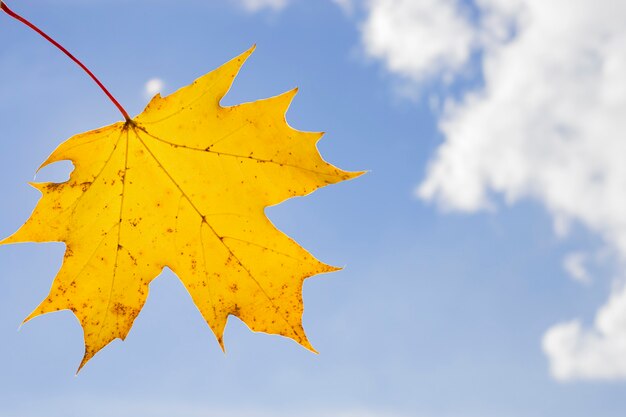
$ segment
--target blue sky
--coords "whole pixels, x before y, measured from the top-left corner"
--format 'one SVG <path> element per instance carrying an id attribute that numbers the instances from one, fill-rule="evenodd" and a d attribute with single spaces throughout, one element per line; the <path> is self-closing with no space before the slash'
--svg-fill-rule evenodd
<path id="1" fill-rule="evenodd" d="M 272 222 L 323 261 L 346 269 L 306 281 L 304 326 L 319 355 L 313 355 L 290 340 L 251 332 L 234 318 L 226 329 L 224 356 L 178 279 L 168 270 L 153 282 L 149 299 L 125 343 L 114 341 L 74 377 L 83 349 L 81 328 L 69 311 L 40 317 L 16 331 L 21 322 L 46 294 L 63 257 L 63 244 L 25 244 L 0 247 L 0 417 L 146 416 L 258 417 L 265 416 L 398 417 L 621 416 L 626 408 L 626 318 L 623 285 L 626 233 L 624 211 L 621 126 L 626 108 L 625 6 L 609 12 L 589 1 L 561 2 L 482 0 L 471 3 L 426 0 L 316 1 L 109 1 L 33 0 L 8 3 L 82 58 L 133 115 L 147 104 L 146 82 L 158 78 L 166 95 L 256 44 L 257 48 L 224 102 L 234 104 L 272 96 L 298 86 L 300 91 L 287 115 L 292 127 L 328 132 L 318 148 L 327 160 L 347 170 L 370 170 L 367 175 L 267 209 Z M 56 145 L 72 135 L 117 121 L 120 115 L 91 81 L 61 54 L 18 23 L 3 15 L 0 19 L 0 184 L 2 188 L 0 236 L 11 234 L 29 215 L 39 196 L 26 182 Z M 69 164 L 42 170 L 37 180 L 64 180 Z"/>

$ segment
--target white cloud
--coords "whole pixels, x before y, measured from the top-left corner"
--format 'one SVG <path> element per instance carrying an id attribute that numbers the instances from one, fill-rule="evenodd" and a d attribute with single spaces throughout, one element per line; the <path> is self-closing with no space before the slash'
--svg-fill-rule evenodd
<path id="1" fill-rule="evenodd" d="M 460 69 L 468 60 L 475 35 L 463 15 L 458 9 L 454 0 L 372 0 L 367 4 L 369 16 L 361 28 L 365 51 L 371 57 L 382 60 L 388 70 L 414 81 L 421 81 L 439 74 L 445 76 Z"/>
<path id="2" fill-rule="evenodd" d="M 438 125 L 445 139 L 430 164 L 426 178 L 417 190 L 418 195 L 447 209 L 471 212 L 496 207 L 493 196 L 502 196 L 509 205 L 525 197 L 540 200 L 555 218 L 555 230 L 565 235 L 569 223 L 576 222 L 599 234 L 621 258 L 626 259 L 626 137 L 626 2 L 581 0 L 475 0 L 481 18 L 472 22 L 454 1 L 412 0 L 371 0 L 363 34 L 364 47 L 372 56 L 381 59 L 390 72 L 419 82 L 435 79 L 440 72 L 458 74 L 467 66 L 468 58 L 474 49 L 481 51 L 484 88 L 467 93 L 461 100 L 448 99 Z M 626 377 L 626 366 L 612 366 L 619 352 L 626 359 L 626 294 L 614 291 L 608 303 L 598 314 L 598 319 L 589 331 L 577 321 L 558 325 L 547 331 L 544 346 L 555 376 L 561 379 L 576 378 Z M 606 316 L 622 318 L 624 333 L 602 327 Z"/>
<path id="3" fill-rule="evenodd" d="M 276 11 L 281 10 L 287 6 L 290 0 L 238 0 L 241 6 L 247 11 L 251 12 L 255 12 L 259 11 L 263 9 L 270 9 Z"/>
<path id="4" fill-rule="evenodd" d="M 573 280 L 587 285 L 591 283 L 591 278 L 585 266 L 586 261 L 587 263 L 588 257 L 586 253 L 580 252 L 574 252 L 569 254 L 564 258 L 563 263 L 563 267 Z"/>
<path id="5" fill-rule="evenodd" d="M 607 304 L 600 309 L 597 315 L 592 329 L 584 329 L 581 323 L 577 320 L 557 325 L 553 327 L 543 336 L 543 348 L 550 360 L 550 369 L 552 374 L 556 379 L 564 381 L 580 379 L 622 379 L 626 373 L 626 287 L 614 291 Z"/>
<path id="6" fill-rule="evenodd" d="M 164 81 L 158 78 L 152 78 L 146 82 L 144 89 L 145 95 L 151 98 L 153 96 L 161 92 L 164 86 Z"/>

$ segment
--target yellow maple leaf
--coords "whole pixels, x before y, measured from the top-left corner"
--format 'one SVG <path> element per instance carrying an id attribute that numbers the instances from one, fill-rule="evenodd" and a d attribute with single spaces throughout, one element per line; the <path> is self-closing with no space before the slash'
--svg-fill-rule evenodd
<path id="1" fill-rule="evenodd" d="M 146 300 L 150 282 L 167 266 L 179 277 L 223 348 L 223 332 L 229 315 L 236 315 L 253 330 L 285 336 L 312 350 L 302 327 L 302 284 L 306 277 L 338 269 L 319 261 L 272 225 L 263 209 L 294 196 L 306 195 L 323 186 L 356 177 L 361 174 L 342 171 L 323 160 L 315 147 L 322 134 L 296 131 L 287 124 L 284 116 L 297 90 L 271 98 L 224 108 L 219 103 L 230 87 L 242 64 L 252 52 L 252 48 L 243 54 L 167 97 L 155 96 L 142 113 L 133 119 L 74 136 L 59 146 L 41 166 L 64 160 L 72 161 L 75 168 L 67 182 L 33 184 L 43 195 L 31 216 L 17 232 L 0 243 L 61 241 L 66 244 L 64 261 L 47 298 L 25 319 L 60 310 L 72 310 L 84 329 L 85 353 L 79 369 L 100 350 L 116 338 L 125 338 Z"/>

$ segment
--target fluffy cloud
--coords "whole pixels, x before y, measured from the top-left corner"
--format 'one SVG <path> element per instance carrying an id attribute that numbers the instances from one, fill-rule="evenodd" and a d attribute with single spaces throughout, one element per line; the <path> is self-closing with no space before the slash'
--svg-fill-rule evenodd
<path id="1" fill-rule="evenodd" d="M 238 0 L 238 1 L 244 9 L 250 12 L 255 12 L 264 9 L 269 9 L 277 11 L 285 8 L 288 4 L 288 0 Z"/>
<path id="2" fill-rule="evenodd" d="M 149 80 L 145 84 L 144 88 L 144 92 L 147 97 L 150 98 L 157 94 L 161 92 L 164 86 L 164 81 L 158 78 L 153 78 Z"/>
<path id="3" fill-rule="evenodd" d="M 563 262 L 563 266 L 565 270 L 570 276 L 574 280 L 583 284 L 591 284 L 591 278 L 585 266 L 588 257 L 586 253 L 580 252 L 574 252 L 569 254 L 564 258 Z"/>
<path id="4" fill-rule="evenodd" d="M 615 289 L 607 304 L 601 308 L 597 314 L 593 328 L 589 330 L 584 329 L 580 321 L 576 320 L 554 326 L 543 336 L 543 348 L 550 359 L 550 366 L 552 375 L 559 380 L 592 379 L 612 379 L 623 378 L 626 373 L 626 301 L 626 288 Z"/>
<path id="5" fill-rule="evenodd" d="M 426 178 L 416 191 L 420 197 L 449 209 L 471 212 L 495 207 L 493 196 L 502 196 L 505 202 L 513 203 L 525 197 L 540 200 L 554 216 L 557 229 L 565 231 L 564 224 L 574 221 L 601 235 L 609 246 L 626 261 L 626 140 L 626 2 L 581 0 L 476 0 L 479 19 L 469 19 L 457 2 L 425 0 L 372 0 L 367 4 L 368 16 L 363 27 L 364 48 L 371 56 L 381 59 L 388 70 L 402 77 L 420 82 L 434 78 L 439 72 L 459 74 L 474 51 L 480 52 L 484 87 L 467 93 L 461 100 L 448 99 L 440 120 L 440 129 L 446 139 L 430 163 Z M 614 290 L 608 304 L 601 309 L 593 326 L 587 330 L 577 321 L 556 325 L 545 334 L 544 349 L 550 360 L 553 375 L 558 379 L 626 377 L 626 364 L 617 357 L 626 358 L 626 291 Z M 570 259 L 569 267 L 578 266 Z"/>
<path id="6" fill-rule="evenodd" d="M 422 81 L 427 78 L 440 74 L 446 75 L 458 70 L 467 62 L 474 39 L 474 34 L 470 25 L 456 6 L 454 0 L 375 0 L 368 3 L 369 15 L 362 27 L 362 33 L 366 54 L 383 61 L 388 70 L 414 81 Z"/>

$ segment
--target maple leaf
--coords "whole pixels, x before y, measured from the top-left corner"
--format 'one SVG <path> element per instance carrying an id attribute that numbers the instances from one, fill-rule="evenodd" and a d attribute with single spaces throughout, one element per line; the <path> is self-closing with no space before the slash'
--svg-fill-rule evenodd
<path id="1" fill-rule="evenodd" d="M 252 330 L 285 336 L 312 350 L 302 327 L 302 284 L 308 276 L 338 270 L 321 262 L 276 228 L 264 214 L 264 208 L 292 197 L 305 195 L 323 186 L 356 177 L 361 174 L 343 171 L 324 161 L 317 151 L 316 144 L 323 134 L 297 131 L 287 124 L 284 116 L 297 90 L 271 98 L 225 108 L 219 104 L 253 48 L 167 97 L 155 96 L 142 113 L 133 119 L 74 136 L 59 146 L 40 167 L 62 160 L 71 160 L 75 168 L 66 182 L 31 184 L 43 194 L 32 215 L 17 232 L 0 243 L 61 241 L 67 244 L 63 263 L 47 297 L 26 319 L 61 310 L 71 310 L 79 319 L 84 331 L 85 353 L 79 369 L 100 350 L 116 338 L 124 339 L 148 297 L 149 284 L 167 266 L 179 277 L 223 349 L 223 332 L 229 315 L 237 316 Z"/>

